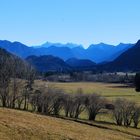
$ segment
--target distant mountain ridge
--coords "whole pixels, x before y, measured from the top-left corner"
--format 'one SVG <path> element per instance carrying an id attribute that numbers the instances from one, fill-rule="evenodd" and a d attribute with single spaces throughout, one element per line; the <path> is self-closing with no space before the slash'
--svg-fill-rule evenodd
<path id="1" fill-rule="evenodd" d="M 11 53 L 23 58 L 25 58 L 30 55 L 34 54 L 37 55 L 37 52 L 33 49 L 35 48 L 29 47 L 19 42 L 14 41 L 16 42 L 12 42 L 5 40 L 0 40 L 0 48 L 2 48 L 6 50 Z"/>
<path id="2" fill-rule="evenodd" d="M 63 44 L 61 43 L 55 43 L 47 42 L 41 45 L 36 46 L 32 46 L 32 47 L 37 48 L 47 48 L 52 46 L 61 47 L 66 47 L 70 48 L 81 47 L 83 48 L 83 46 L 81 45 L 70 43 Z"/>
<path id="3" fill-rule="evenodd" d="M 87 49 L 85 49 L 81 47 L 70 48 L 66 47 L 60 47 L 52 46 L 48 48 L 37 48 L 29 47 L 19 42 L 1 41 L 0 42 L 0 46 L 4 46 L 0 48 L 0 54 L 1 56 L 6 55 L 4 56 L 8 55 L 11 57 L 18 59 L 23 65 L 24 61 L 18 57 L 13 54 L 15 54 L 23 58 L 27 56 L 27 54 L 30 55 L 26 59 L 29 63 L 35 67 L 38 71 L 43 72 L 51 71 L 54 72 L 70 72 L 74 70 L 79 71 L 89 70 L 102 71 L 108 71 L 106 72 L 113 71 L 132 71 L 137 72 L 135 71 L 140 71 L 140 60 L 139 62 L 140 56 L 140 39 L 135 45 L 129 44 L 119 44 L 117 50 L 119 50 L 120 51 L 114 53 L 113 58 L 115 54 L 116 55 L 120 55 L 117 58 L 110 62 L 109 61 L 105 61 L 100 64 L 99 64 L 89 59 L 84 58 L 87 57 L 84 50 L 89 51 L 93 52 L 91 51 L 95 49 L 97 53 L 101 52 L 99 51 L 101 48 L 102 52 L 107 53 L 107 51 L 111 48 L 113 52 L 114 50 L 112 48 L 114 46 L 103 44 L 103 43 L 96 45 L 98 46 L 94 45 L 91 46 Z M 50 54 L 48 53 L 53 54 L 54 52 L 57 56 L 47 55 L 43 55 L 46 54 Z M 78 58 L 72 56 L 75 56 L 77 53 L 77 57 Z M 6 47 L 6 50 L 2 49 Z M 124 52 L 122 52 L 122 47 L 123 49 Z M 61 58 L 62 57 L 66 59 L 61 59 Z M 66 51 L 68 53 L 65 55 Z M 82 56 L 79 59 L 78 57 Z M 60 58 L 58 56 L 61 56 Z M 31 55 L 34 54 L 36 55 Z"/>
<path id="4" fill-rule="evenodd" d="M 49 71 L 66 72 L 75 70 L 78 71 L 90 70 L 101 71 L 113 72 L 116 71 L 133 72 L 140 71 L 140 40 L 132 47 L 131 47 L 117 57 L 114 61 L 106 63 L 100 64 L 96 64 L 96 63 L 92 61 L 87 59 L 83 59 L 71 58 L 65 61 L 57 57 L 51 56 L 41 56 L 39 57 L 35 56 L 31 56 L 26 59 L 31 64 L 35 66 L 38 70 L 43 71 Z M 121 46 L 122 44 L 118 45 Z M 124 47 L 125 49 L 125 46 Z M 104 50 L 104 47 L 103 48 Z"/>
<path id="5" fill-rule="evenodd" d="M 98 44 L 93 44 L 88 47 L 90 48 L 85 49 L 80 45 L 73 44 L 71 43 L 66 44 L 56 43 L 58 44 L 52 43 L 48 43 L 41 46 L 45 46 L 43 47 L 30 47 L 19 42 L 12 42 L 5 40 L 0 40 L 0 47 L 3 48 L 12 53 L 23 58 L 25 58 L 31 55 L 37 55 L 35 56 L 46 55 L 52 55 L 60 58 L 64 60 L 64 61 L 71 58 L 84 59 L 88 59 L 97 63 L 113 61 L 115 59 L 121 54 L 134 45 L 132 44 L 124 44 L 122 43 L 116 46 L 106 44 L 102 43 Z"/>
<path id="6" fill-rule="evenodd" d="M 95 44 L 88 46 L 90 47 L 86 50 L 88 55 L 88 59 L 93 60 L 94 58 L 94 61 L 98 63 L 106 61 L 112 61 L 118 57 L 121 53 L 125 52 L 125 51 L 133 46 L 133 44 L 126 44 L 120 43 L 120 44 L 116 46 L 102 43 L 98 44 L 94 45 Z"/>
<path id="7" fill-rule="evenodd" d="M 140 71 L 140 39 L 133 47 L 127 50 L 123 53 L 117 58 L 113 61 L 109 63 L 102 65 L 101 68 L 102 69 L 109 71 Z"/>

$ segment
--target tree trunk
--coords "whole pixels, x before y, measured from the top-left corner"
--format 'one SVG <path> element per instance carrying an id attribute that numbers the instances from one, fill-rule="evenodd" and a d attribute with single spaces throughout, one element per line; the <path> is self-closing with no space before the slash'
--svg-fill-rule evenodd
<path id="1" fill-rule="evenodd" d="M 96 116 L 97 115 L 93 113 L 89 115 L 89 120 L 95 121 Z"/>

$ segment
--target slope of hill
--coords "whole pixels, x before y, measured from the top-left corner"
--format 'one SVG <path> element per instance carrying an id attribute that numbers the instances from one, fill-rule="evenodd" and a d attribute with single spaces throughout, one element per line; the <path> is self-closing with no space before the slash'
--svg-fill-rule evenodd
<path id="1" fill-rule="evenodd" d="M 57 118 L 47 116 L 39 115 L 23 111 L 13 110 L 8 109 L 0 108 L 0 139 L 3 140 L 55 140 L 98 140 L 96 139 L 105 140 L 127 140 L 136 139 L 135 135 L 139 133 L 139 130 L 138 130 L 131 128 L 123 128 L 120 130 L 118 129 L 119 127 L 113 129 L 108 123 L 108 129 L 105 129 L 105 127 L 101 127 L 102 124 L 97 124 L 100 126 L 91 126 L 84 124 L 82 124 L 68 120 L 65 120 Z"/>
<path id="2" fill-rule="evenodd" d="M 38 56 L 40 57 L 34 56 L 30 56 L 26 58 L 26 61 L 30 63 L 32 65 L 40 72 L 49 72 L 47 71 L 52 72 L 67 72 L 71 70 L 70 66 L 69 66 L 61 59 L 60 58 L 49 55 L 45 55 L 41 56 Z"/>
<path id="3" fill-rule="evenodd" d="M 140 60 L 139 62 L 140 54 L 140 39 L 134 46 L 123 53 L 116 59 L 112 62 L 104 65 L 103 68 L 107 70 L 118 71 L 139 71 L 140 69 Z"/>
<path id="4" fill-rule="evenodd" d="M 77 58 L 80 59 L 88 59 L 88 53 L 86 53 L 86 49 L 85 49 L 82 47 L 74 47 L 76 48 L 72 48 L 73 55 Z"/>
<path id="5" fill-rule="evenodd" d="M 127 50 L 133 47 L 135 45 L 133 44 L 128 44 L 121 43 L 115 47 L 118 49 L 110 58 L 108 58 L 109 61 L 113 61 L 114 60 L 123 53 Z"/>
<path id="6" fill-rule="evenodd" d="M 97 64 L 93 62 L 93 61 L 85 59 L 83 59 L 71 58 L 67 60 L 66 63 L 73 67 L 91 67 L 96 65 Z"/>

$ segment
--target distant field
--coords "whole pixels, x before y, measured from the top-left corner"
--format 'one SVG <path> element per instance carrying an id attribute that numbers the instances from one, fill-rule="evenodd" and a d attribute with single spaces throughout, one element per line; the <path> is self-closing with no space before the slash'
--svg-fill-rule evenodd
<path id="1" fill-rule="evenodd" d="M 125 98 L 135 102 L 139 105 L 140 105 L 140 93 L 136 92 L 134 88 L 130 87 L 126 86 L 128 85 L 120 84 L 103 83 L 99 83 L 83 82 L 65 83 L 51 82 L 47 83 L 49 82 L 36 81 L 36 83 L 39 87 L 41 85 L 45 85 L 47 86 L 49 84 L 62 89 L 66 92 L 70 94 L 74 94 L 78 88 L 82 88 L 84 92 L 85 93 L 87 94 L 96 93 L 100 94 L 105 97 L 110 101 L 111 101 L 117 98 Z M 98 114 L 96 120 L 98 121 L 102 121 L 106 122 L 115 123 L 113 118 L 112 113 L 107 110 L 105 110 L 105 113 L 102 113 Z M 85 119 L 87 119 L 87 114 L 88 113 L 84 112 L 80 115 L 80 118 Z M 63 116 L 63 111 L 62 114 Z M 140 125 L 139 126 L 140 128 Z"/>
<path id="2" fill-rule="evenodd" d="M 103 95 L 103 96 L 109 98 L 107 99 L 112 100 L 116 98 L 121 98 L 121 97 L 129 99 L 136 102 L 140 104 L 140 93 L 136 92 L 134 88 L 130 87 L 127 87 L 127 85 L 121 84 L 117 84 L 103 83 L 99 83 L 85 82 L 81 82 L 65 83 L 59 83 L 55 82 L 55 83 L 50 82 L 50 83 L 40 81 L 42 82 L 40 83 L 41 82 L 36 82 L 39 83 L 50 84 L 62 89 L 68 93 L 74 93 L 78 88 L 82 88 L 85 94 L 86 93 L 88 94 L 93 93 L 97 93 Z"/>
<path id="3" fill-rule="evenodd" d="M 140 139 L 140 129 L 121 127 L 115 125 L 98 122 L 90 123 L 94 126 L 90 126 L 86 124 L 83 124 L 75 122 L 69 120 L 65 120 L 57 118 L 40 115 L 23 111 L 13 110 L 0 108 L 0 140 L 138 140 L 138 136 Z"/>

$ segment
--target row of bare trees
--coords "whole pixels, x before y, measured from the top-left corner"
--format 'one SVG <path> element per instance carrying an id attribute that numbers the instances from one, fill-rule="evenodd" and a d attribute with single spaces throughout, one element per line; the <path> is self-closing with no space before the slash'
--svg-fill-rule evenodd
<path id="1" fill-rule="evenodd" d="M 74 118 L 78 118 L 81 113 L 85 111 L 87 111 L 89 118 L 89 120 L 95 120 L 96 116 L 105 105 L 104 98 L 103 99 L 100 95 L 94 94 L 83 94 L 82 88 L 81 90 L 80 88 L 73 94 L 68 94 L 64 93 L 61 89 L 56 88 L 52 86 L 48 86 L 47 88 L 40 90 L 35 90 L 34 94 L 31 95 L 30 102 L 34 111 L 35 111 L 49 115 L 60 115 L 60 112 L 64 112 L 65 116 L 68 117 Z"/>
<path id="2" fill-rule="evenodd" d="M 111 108 L 116 124 L 119 125 L 129 126 L 133 124 L 136 129 L 140 121 L 140 107 L 136 105 L 137 104 L 133 102 L 125 99 L 116 99 L 112 104 L 108 104 L 107 100 L 101 96 L 97 94 L 84 94 L 82 89 L 80 88 L 73 94 L 67 94 L 63 92 L 63 90 L 48 85 L 47 87 L 39 90 L 35 90 L 35 92 L 31 95 L 30 99 L 30 103 L 32 106 L 33 111 L 35 111 L 48 115 L 59 115 L 63 113 L 67 117 L 74 118 L 78 119 L 82 112 L 87 112 L 89 121 L 90 120 L 95 120 L 97 115 L 102 112 L 102 109 L 106 109 L 111 107 Z"/>

